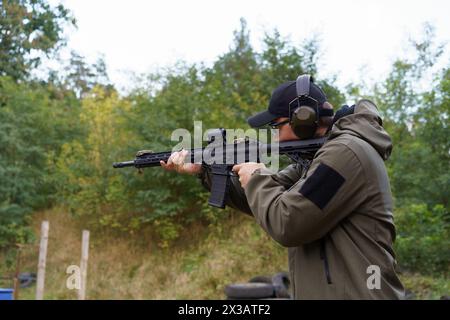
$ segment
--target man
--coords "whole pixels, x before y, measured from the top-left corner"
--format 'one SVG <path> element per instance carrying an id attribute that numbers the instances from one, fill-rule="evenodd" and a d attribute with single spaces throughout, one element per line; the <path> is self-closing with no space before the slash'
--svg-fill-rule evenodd
<path id="1" fill-rule="evenodd" d="M 288 248 L 290 274 L 295 299 L 403 299 L 404 289 L 395 271 L 396 262 L 393 247 L 395 232 L 392 211 L 392 199 L 388 177 L 384 164 L 392 150 L 391 138 L 382 127 L 382 121 L 375 105 L 367 100 L 361 100 L 355 106 L 343 108 L 337 112 L 327 141 L 315 156 L 309 168 L 305 170 L 299 165 L 293 164 L 278 173 L 271 172 L 261 163 L 245 163 L 234 166 L 233 171 L 238 174 L 240 180 L 232 179 L 228 201 L 229 205 L 254 216 L 263 229 L 277 242 Z M 279 141 L 299 139 L 298 131 L 293 129 L 291 102 L 299 98 L 297 82 L 291 81 L 281 85 L 273 92 L 268 110 L 247 119 L 252 127 L 260 127 L 268 124 L 279 129 Z M 173 153 L 167 163 L 160 163 L 164 168 L 182 173 L 198 174 L 207 188 L 210 184 L 209 172 L 200 165 L 183 163 L 187 152 Z M 322 90 L 314 82 L 309 82 L 309 95 L 322 111 L 331 108 Z M 314 136 L 324 136 L 329 126 L 329 117 L 320 117 Z"/>

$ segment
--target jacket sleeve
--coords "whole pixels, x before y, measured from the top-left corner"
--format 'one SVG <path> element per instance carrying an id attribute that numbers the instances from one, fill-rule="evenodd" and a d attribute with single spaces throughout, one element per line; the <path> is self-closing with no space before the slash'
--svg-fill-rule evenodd
<path id="1" fill-rule="evenodd" d="M 239 181 L 238 177 L 232 176 L 230 179 L 230 185 L 226 204 L 231 207 L 247 214 L 252 215 L 251 207 L 250 209 L 246 194 Z M 274 180 L 281 188 L 285 189 L 289 188 L 300 179 L 301 173 L 301 169 L 296 164 L 292 164 L 287 167 L 283 170 L 276 174 L 271 173 Z M 199 176 L 203 186 L 210 191 L 211 189 L 211 173 L 208 167 L 204 166 L 202 172 Z"/>
<path id="2" fill-rule="evenodd" d="M 292 247 L 318 240 L 336 226 L 338 222 L 355 210 L 365 200 L 366 195 L 364 171 L 358 159 L 351 149 L 344 144 L 330 141 L 318 151 L 304 179 L 300 179 L 287 190 L 280 186 L 276 178 L 264 169 L 255 171 L 246 186 L 245 191 L 249 205 L 257 221 L 269 235 L 283 246 Z"/>

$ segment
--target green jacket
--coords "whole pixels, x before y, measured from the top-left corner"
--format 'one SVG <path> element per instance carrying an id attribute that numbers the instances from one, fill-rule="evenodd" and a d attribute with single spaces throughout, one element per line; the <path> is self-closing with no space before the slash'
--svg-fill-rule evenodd
<path id="1" fill-rule="evenodd" d="M 244 190 L 237 179 L 232 180 L 228 205 L 253 215 L 261 226 L 275 241 L 288 248 L 289 266 L 295 299 L 403 299 L 404 289 L 395 271 L 396 264 L 393 243 L 395 239 L 395 228 L 392 211 L 392 199 L 388 177 L 384 163 L 388 158 L 392 149 L 391 139 L 381 125 L 381 119 L 375 105 L 366 99 L 357 103 L 354 113 L 338 120 L 330 132 L 329 139 L 317 153 L 307 172 L 302 172 L 301 167 L 294 164 L 276 174 L 267 169 L 255 170 Z M 378 286 L 372 267 L 380 271 Z M 206 173 L 205 185 L 209 185 L 209 174 Z"/>

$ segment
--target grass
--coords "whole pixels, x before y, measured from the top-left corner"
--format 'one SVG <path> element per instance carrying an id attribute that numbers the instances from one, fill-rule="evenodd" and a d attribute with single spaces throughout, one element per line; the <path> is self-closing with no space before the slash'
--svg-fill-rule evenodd
<path id="1" fill-rule="evenodd" d="M 108 235 L 99 235 L 91 232 L 87 282 L 87 298 L 92 299 L 224 299 L 223 289 L 226 284 L 236 282 L 246 282 L 256 274 L 270 274 L 287 269 L 287 251 L 275 243 L 250 218 L 240 215 L 226 222 L 226 226 L 220 225 L 208 227 L 194 225 L 183 233 L 179 241 L 168 248 L 160 248 L 156 243 L 152 243 L 152 237 L 138 238 L 134 237 L 120 238 Z M 35 215 L 34 230 L 39 235 L 39 223 L 43 220 L 49 220 L 50 226 L 45 286 L 45 299 L 76 299 L 76 291 L 65 288 L 68 275 L 65 271 L 69 265 L 79 265 L 81 246 L 81 226 L 62 210 L 55 209 Z M 22 271 L 35 271 L 37 262 L 37 246 L 24 249 Z M 20 290 L 20 299 L 34 299 L 35 286 Z"/>
<path id="2" fill-rule="evenodd" d="M 439 299 L 443 296 L 448 296 L 450 292 L 450 279 L 443 277 L 438 277 L 426 276 L 416 273 L 406 273 L 401 275 L 400 276 L 401 280 L 405 287 L 412 291 L 414 295 L 414 299 L 422 300 Z"/>
<path id="3" fill-rule="evenodd" d="M 224 299 L 224 286 L 230 283 L 245 282 L 257 275 L 271 274 L 287 269 L 287 251 L 270 239 L 250 217 L 239 214 L 212 226 L 193 225 L 181 235 L 180 240 L 168 248 L 160 248 L 149 233 L 142 236 L 122 237 L 91 232 L 87 284 L 87 299 Z M 45 299 L 77 299 L 76 291 L 67 289 L 66 284 L 68 276 L 65 271 L 69 265 L 79 265 L 81 246 L 81 237 L 82 225 L 63 210 L 55 209 L 35 214 L 33 226 L 38 236 L 41 221 L 47 219 L 50 223 L 49 242 L 45 286 Z M 450 292 L 448 278 L 439 278 L 408 273 L 403 273 L 401 277 L 405 286 L 414 292 L 416 299 L 436 299 Z M 22 272 L 36 272 L 38 249 L 35 245 L 26 247 L 23 251 Z M 35 299 L 35 286 L 21 289 L 19 299 Z"/>

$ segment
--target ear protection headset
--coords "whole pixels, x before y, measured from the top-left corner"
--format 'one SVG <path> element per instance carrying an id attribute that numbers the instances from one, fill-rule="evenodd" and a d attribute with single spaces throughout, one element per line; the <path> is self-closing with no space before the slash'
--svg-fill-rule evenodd
<path id="1" fill-rule="evenodd" d="M 301 139 L 308 139 L 313 138 L 319 123 L 319 116 L 332 116 L 334 111 L 319 108 L 319 102 L 310 96 L 310 85 L 313 80 L 309 74 L 299 75 L 296 81 L 296 87 L 297 97 L 289 103 L 289 116 L 290 114 L 289 122 L 294 133 Z"/>

